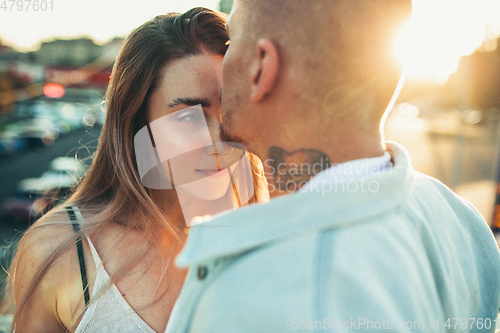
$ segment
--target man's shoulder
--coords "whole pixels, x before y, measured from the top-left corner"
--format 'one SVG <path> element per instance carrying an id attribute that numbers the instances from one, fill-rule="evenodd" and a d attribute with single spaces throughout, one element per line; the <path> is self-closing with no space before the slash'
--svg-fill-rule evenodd
<path id="1" fill-rule="evenodd" d="M 445 195 L 454 195 L 454 192 L 447 186 L 439 180 L 433 177 L 418 171 L 412 170 L 413 177 L 415 178 L 415 185 L 418 190 L 427 191 L 437 191 Z"/>
<path id="2" fill-rule="evenodd" d="M 414 172 L 415 183 L 412 198 L 430 209 L 437 210 L 453 212 L 456 217 L 462 220 L 465 219 L 469 221 L 473 220 L 484 225 L 485 221 L 483 217 L 474 206 L 474 205 L 467 200 L 456 193 L 443 183 L 440 181 L 432 177 L 417 171 Z"/>

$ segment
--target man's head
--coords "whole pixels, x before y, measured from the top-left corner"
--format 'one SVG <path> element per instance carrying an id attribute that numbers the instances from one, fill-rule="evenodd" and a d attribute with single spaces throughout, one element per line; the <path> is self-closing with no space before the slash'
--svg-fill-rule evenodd
<path id="1" fill-rule="evenodd" d="M 271 146 L 286 138 L 291 141 L 304 139 L 292 133 L 310 132 L 312 127 L 319 126 L 317 133 L 322 134 L 332 123 L 341 128 L 351 127 L 358 122 L 372 123 L 375 129 L 397 85 L 400 72 L 392 56 L 392 42 L 394 33 L 411 11 L 411 0 L 236 0 L 227 26 L 231 42 L 223 64 L 223 133 L 234 140 L 238 138 L 252 150 L 265 149 L 262 140 L 268 140 Z"/>

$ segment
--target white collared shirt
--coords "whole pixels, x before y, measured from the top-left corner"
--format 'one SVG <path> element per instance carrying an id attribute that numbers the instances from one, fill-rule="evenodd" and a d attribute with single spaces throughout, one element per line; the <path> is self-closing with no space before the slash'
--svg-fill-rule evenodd
<path id="1" fill-rule="evenodd" d="M 356 182 L 363 179 L 368 179 L 378 175 L 391 172 L 393 165 L 391 155 L 386 151 L 383 156 L 372 158 L 358 159 L 334 165 L 329 168 L 324 170 L 316 175 L 306 184 L 299 190 L 302 192 L 311 192 L 320 188 L 324 189 L 326 184 L 332 185 L 333 184 L 343 183 L 349 186 L 349 182 Z"/>

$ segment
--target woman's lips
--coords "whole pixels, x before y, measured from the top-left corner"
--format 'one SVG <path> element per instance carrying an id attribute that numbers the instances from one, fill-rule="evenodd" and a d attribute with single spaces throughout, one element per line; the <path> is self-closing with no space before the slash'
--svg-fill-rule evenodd
<path id="1" fill-rule="evenodd" d="M 225 177 L 228 173 L 227 168 L 223 168 L 219 171 L 218 169 L 210 170 L 203 170 L 197 169 L 196 171 L 200 172 L 201 173 L 206 177 L 215 178 L 220 178 Z"/>

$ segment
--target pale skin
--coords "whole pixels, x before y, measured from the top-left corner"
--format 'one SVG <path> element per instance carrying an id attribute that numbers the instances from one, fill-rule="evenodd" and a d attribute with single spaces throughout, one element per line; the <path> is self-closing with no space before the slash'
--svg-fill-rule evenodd
<path id="1" fill-rule="evenodd" d="M 182 287 L 187 271 L 176 268 L 172 262 L 182 247 L 183 239 L 179 242 L 167 236 L 162 248 L 148 250 L 144 259 L 139 262 L 115 284 L 128 303 L 145 322 L 156 332 L 164 332 L 173 307 Z M 43 333 L 74 332 L 78 325 L 81 315 L 85 308 L 79 264 L 76 247 L 73 246 L 55 261 L 41 280 L 24 309 L 16 329 L 16 333 L 31 332 Z M 196 99 L 206 101 L 203 110 L 212 140 L 217 141 L 219 136 L 221 73 L 222 55 L 204 54 L 171 61 L 163 71 L 163 78 L 158 87 L 152 95 L 148 105 L 148 119 L 152 120 L 169 113 L 191 106 L 189 99 Z M 50 220 L 42 218 L 27 236 L 19 250 L 22 254 L 19 259 L 17 272 L 14 282 L 14 295 L 16 302 L 20 300 L 40 264 L 61 244 L 61 240 L 73 236 L 74 232 L 66 212 L 57 212 L 55 218 L 59 221 L 65 221 L 65 224 L 50 224 Z M 98 233 L 89 236 L 101 258 L 109 275 L 113 276 L 130 258 L 147 244 L 142 233 L 138 231 L 132 231 L 110 220 Z M 90 292 L 92 294 L 96 268 L 87 242 L 82 240 Z M 180 207 L 172 207 L 171 211 L 179 212 Z M 175 221 L 181 226 L 185 226 L 185 221 Z M 167 265 L 169 278 L 165 278 Z M 87 213 L 83 211 L 85 219 Z M 166 290 L 163 296 L 159 295 Z M 189 101 L 185 103 L 178 100 Z"/>

